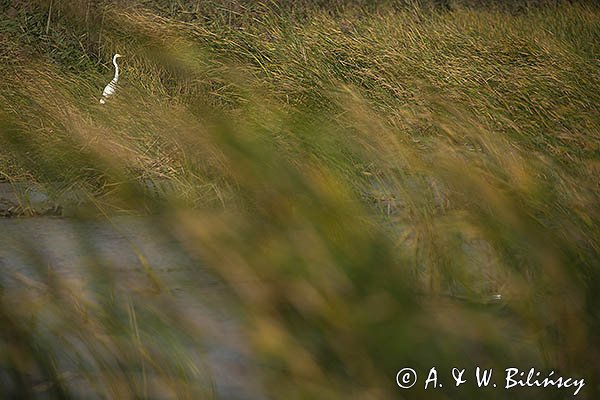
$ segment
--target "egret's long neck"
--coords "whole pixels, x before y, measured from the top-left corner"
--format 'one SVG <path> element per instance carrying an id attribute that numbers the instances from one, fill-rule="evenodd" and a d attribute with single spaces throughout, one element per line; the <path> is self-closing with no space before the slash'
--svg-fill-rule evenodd
<path id="1" fill-rule="evenodd" d="M 115 68 L 115 72 L 113 80 L 114 82 L 118 81 L 119 75 L 119 68 L 117 64 L 117 57 L 113 57 L 113 64 Z"/>

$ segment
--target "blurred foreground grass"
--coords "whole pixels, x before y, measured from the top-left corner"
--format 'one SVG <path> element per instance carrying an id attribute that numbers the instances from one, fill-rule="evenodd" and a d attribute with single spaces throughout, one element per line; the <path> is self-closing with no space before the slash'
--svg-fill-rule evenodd
<path id="1" fill-rule="evenodd" d="M 459 7 L 448 12 L 427 8 L 347 5 L 332 11 L 315 5 L 294 10 L 281 5 L 232 2 L 222 7 L 153 2 L 110 3 L 81 1 L 4 2 L 0 22 L 0 180 L 38 182 L 55 194 L 76 189 L 88 194 L 92 206 L 77 212 L 74 221 L 129 215 L 162 215 L 156 230 L 175 236 L 185 251 L 204 261 L 228 286 L 230 312 L 242 319 L 268 398 L 477 398 L 507 398 L 512 392 L 460 387 L 402 392 L 395 384 L 396 371 L 408 366 L 424 372 L 434 365 L 447 372 L 453 367 L 535 367 L 586 378 L 585 397 L 600 394 L 600 276 L 599 183 L 600 161 L 600 14 L 597 7 L 583 4 L 547 6 L 513 13 L 492 8 Z M 185 308 L 173 306 L 148 261 L 142 259 L 148 281 L 137 291 L 119 280 L 119 271 L 96 261 L 84 237 L 78 245 L 90 251 L 88 265 L 94 284 L 85 290 L 45 273 L 44 255 L 32 259 L 38 273 L 0 291 L 0 377 L 9 397 L 81 397 L 67 377 L 75 365 L 89 391 L 84 397 L 115 398 L 215 398 L 198 364 L 182 356 L 189 347 L 199 350 L 205 327 L 192 320 Z M 119 92 L 106 106 L 98 105 L 99 94 L 112 75 L 109 59 L 115 51 L 124 54 Z M 518 398 L 563 398 L 566 392 L 523 390 Z M 163 188 L 158 197 L 148 192 L 148 186 Z M 493 295 L 500 293 L 503 301 L 490 304 Z M 191 294 L 203 298 L 201 288 Z M 65 356 L 75 364 L 59 362 Z"/>

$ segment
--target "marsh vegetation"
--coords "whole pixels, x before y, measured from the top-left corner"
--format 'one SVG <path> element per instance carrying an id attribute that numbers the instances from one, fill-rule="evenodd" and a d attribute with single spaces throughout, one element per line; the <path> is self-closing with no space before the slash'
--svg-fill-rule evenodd
<path id="1" fill-rule="evenodd" d="M 519 364 L 586 378 L 582 395 L 593 398 L 600 393 L 600 156 L 600 9 L 591 3 L 543 2 L 516 7 L 472 2 L 450 2 L 450 6 L 396 2 L 340 1 L 325 6 L 321 2 L 169 1 L 0 1 L 0 180 L 12 184 L 32 183 L 56 199 L 76 191 L 86 202 L 59 223 L 78 226 L 68 237 L 77 253 L 75 277 L 56 272 L 74 259 L 49 259 L 37 240 L 4 241 L 4 249 L 18 249 L 26 268 L 13 268 L 10 257 L 0 258 L 0 383 L 8 398 L 218 398 L 203 355 L 218 336 L 213 325 L 188 308 L 200 301 L 239 321 L 241 340 L 260 382 L 259 398 L 377 399 L 392 398 L 506 398 L 514 392 L 447 385 L 437 390 L 402 392 L 395 383 L 397 370 L 480 366 L 502 370 Z M 177 261 L 149 259 L 132 240 L 134 280 L 123 264 L 101 256 L 85 226 L 136 217 L 152 221 L 149 228 L 189 259 L 183 274 Z M 112 75 L 111 55 L 123 53 L 118 91 L 104 106 L 97 101 Z M 563 390 L 519 390 L 518 398 L 565 398 Z M 207 279 L 219 284 L 218 302 L 208 293 Z M 185 287 L 186 302 L 176 301 L 172 288 Z M 35 216 L 35 210 L 22 204 L 19 216 Z M 156 269 L 179 270 L 170 277 Z"/>

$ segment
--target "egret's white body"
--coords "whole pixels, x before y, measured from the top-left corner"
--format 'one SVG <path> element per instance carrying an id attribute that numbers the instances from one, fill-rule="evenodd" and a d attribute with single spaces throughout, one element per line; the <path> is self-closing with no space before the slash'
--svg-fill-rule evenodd
<path id="1" fill-rule="evenodd" d="M 100 104 L 105 104 L 107 99 L 114 94 L 116 89 L 119 76 L 119 68 L 117 62 L 117 58 L 122 57 L 120 54 L 115 54 L 112 60 L 115 70 L 114 77 L 106 86 L 103 91 L 102 96 L 100 100 Z"/>

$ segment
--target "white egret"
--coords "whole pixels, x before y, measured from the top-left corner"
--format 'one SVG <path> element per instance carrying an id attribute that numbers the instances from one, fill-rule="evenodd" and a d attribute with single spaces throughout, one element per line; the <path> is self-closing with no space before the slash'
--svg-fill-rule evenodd
<path id="1" fill-rule="evenodd" d="M 103 91 L 102 96 L 99 100 L 100 104 L 105 104 L 107 99 L 114 94 L 116 89 L 119 76 L 119 68 L 117 64 L 117 58 L 122 57 L 121 55 L 117 53 L 113 57 L 112 61 L 115 69 L 114 77 L 106 86 Z"/>

